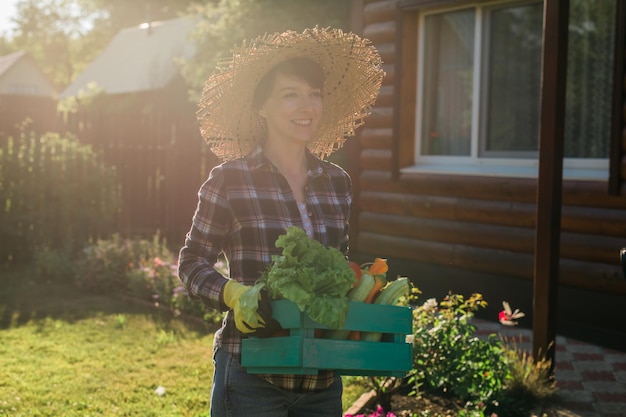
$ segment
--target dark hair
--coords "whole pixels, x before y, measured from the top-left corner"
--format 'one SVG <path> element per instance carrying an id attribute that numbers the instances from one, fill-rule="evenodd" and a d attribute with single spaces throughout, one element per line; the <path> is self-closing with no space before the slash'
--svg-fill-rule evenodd
<path id="1" fill-rule="evenodd" d="M 312 87 L 322 89 L 325 80 L 325 76 L 322 68 L 319 63 L 308 58 L 292 58 L 278 64 L 269 71 L 259 82 L 254 92 L 253 99 L 253 104 L 254 108 L 260 108 L 269 96 L 273 87 L 275 77 L 277 73 L 301 79 L 308 83 Z"/>

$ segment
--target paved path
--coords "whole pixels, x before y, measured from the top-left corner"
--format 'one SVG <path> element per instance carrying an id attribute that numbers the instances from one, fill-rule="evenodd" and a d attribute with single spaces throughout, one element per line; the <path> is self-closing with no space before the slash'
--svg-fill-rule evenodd
<path id="1" fill-rule="evenodd" d="M 558 391 L 557 396 L 561 405 L 556 411 L 558 417 L 626 417 L 626 352 L 620 352 L 593 345 L 570 338 L 557 336 L 555 374 Z M 532 330 L 505 326 L 498 323 L 474 319 L 478 329 L 478 334 L 485 334 L 496 333 L 516 342 L 517 346 L 530 352 L 532 348 Z"/>

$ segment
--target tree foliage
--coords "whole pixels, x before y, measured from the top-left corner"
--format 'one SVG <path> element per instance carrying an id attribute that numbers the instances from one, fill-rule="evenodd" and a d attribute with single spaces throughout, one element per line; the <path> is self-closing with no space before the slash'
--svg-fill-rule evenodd
<path id="1" fill-rule="evenodd" d="M 95 28 L 107 26 L 112 30 L 116 31 L 122 28 L 135 26 L 144 22 L 165 20 L 177 17 L 186 11 L 187 7 L 193 3 L 193 0 L 135 0 L 131 1 L 125 0 L 78 0 L 84 4 L 90 4 L 93 9 L 105 11 L 106 20 L 98 23 Z"/>
<path id="2" fill-rule="evenodd" d="M 49 0 L 45 1 L 23 0 L 16 3 L 17 15 L 14 19 L 16 29 L 12 42 L 12 50 L 25 50 L 32 55 L 56 86 L 60 86 L 68 82 L 72 74 L 72 47 L 70 43 L 71 36 L 75 35 L 75 30 L 79 25 L 78 16 L 72 16 L 65 8 L 68 3 L 64 0 Z"/>
<path id="3" fill-rule="evenodd" d="M 207 2 L 191 6 L 187 12 L 198 17 L 198 23 L 191 36 L 199 49 L 195 59 L 182 63 L 183 75 L 192 89 L 192 99 L 196 100 L 201 92 L 203 83 L 215 67 L 219 57 L 227 55 L 233 46 L 239 44 L 245 39 L 249 39 L 263 34 L 288 30 L 300 31 L 308 27 L 318 26 L 322 27 L 331 26 L 349 31 L 350 1 L 322 0 L 221 0 L 217 2 Z"/>
<path id="4" fill-rule="evenodd" d="M 228 52 L 232 46 L 247 38 L 268 32 L 280 31 L 288 29 L 299 30 L 312 26 L 332 26 L 348 29 L 350 1 L 319 0 L 135 0 L 17 0 L 14 32 L 0 37 L 0 55 L 23 49 L 35 59 L 45 73 L 60 90 L 67 86 L 103 50 L 114 35 L 121 29 L 136 26 L 144 22 L 171 19 L 184 14 L 198 16 L 198 25 L 193 34 L 199 53 L 195 60 L 184 63 L 182 72 L 197 95 L 203 82 L 214 67 L 218 57 Z"/>
<path id="5" fill-rule="evenodd" d="M 170 19 L 184 14 L 198 16 L 198 24 L 192 36 L 198 47 L 198 56 L 193 60 L 183 64 L 183 73 L 195 95 L 199 92 L 204 81 L 215 66 L 219 56 L 228 53 L 231 47 L 245 39 L 265 33 L 289 29 L 298 30 L 317 25 L 349 29 L 350 1 L 322 0 L 122 0 L 17 0 L 14 32 L 0 37 L 0 55 L 23 49 L 30 53 L 45 73 L 60 90 L 67 86 L 106 46 L 111 39 L 119 30 L 146 22 Z"/>
<path id="6" fill-rule="evenodd" d="M 161 20 L 177 17 L 184 12 L 193 0 L 135 0 L 131 2 L 124 0 L 18 0 L 16 4 L 16 15 L 13 20 L 15 27 L 14 32 L 0 38 L 0 55 L 19 50 L 25 50 L 32 56 L 59 90 L 65 87 L 103 50 L 114 35 L 121 29 L 138 25 L 148 20 Z"/>

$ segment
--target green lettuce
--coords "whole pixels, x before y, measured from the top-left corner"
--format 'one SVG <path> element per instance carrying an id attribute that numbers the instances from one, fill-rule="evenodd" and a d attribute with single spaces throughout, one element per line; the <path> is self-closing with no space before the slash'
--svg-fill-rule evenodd
<path id="1" fill-rule="evenodd" d="M 287 299 L 293 302 L 313 320 L 332 329 L 343 328 L 348 309 L 348 301 L 347 294 L 356 280 L 353 272 L 344 254 L 335 248 L 323 246 L 320 242 L 309 238 L 303 229 L 294 226 L 287 229 L 276 241 L 276 247 L 282 248 L 282 255 L 272 256 L 272 262 L 256 284 L 242 296 L 240 303 L 245 319 L 254 321 L 259 292 L 264 288 L 272 299 Z"/>

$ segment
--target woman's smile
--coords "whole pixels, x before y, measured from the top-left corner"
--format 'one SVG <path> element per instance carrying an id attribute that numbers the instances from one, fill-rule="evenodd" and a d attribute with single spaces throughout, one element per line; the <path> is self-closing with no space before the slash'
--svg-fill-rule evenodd
<path id="1" fill-rule="evenodd" d="M 259 115 L 265 119 L 267 126 L 267 140 L 273 142 L 306 144 L 313 138 L 322 114 L 322 98 L 320 89 L 312 87 L 305 81 L 299 78 L 277 73 L 273 87 L 267 99 L 259 111 Z"/>

